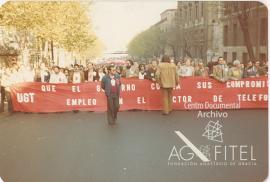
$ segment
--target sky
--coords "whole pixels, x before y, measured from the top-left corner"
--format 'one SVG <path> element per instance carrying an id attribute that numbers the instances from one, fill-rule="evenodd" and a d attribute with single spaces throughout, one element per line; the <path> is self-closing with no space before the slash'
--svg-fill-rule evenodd
<path id="1" fill-rule="evenodd" d="M 177 2 L 172 0 L 162 1 L 122 1 L 94 1 L 92 7 L 90 11 L 91 13 L 92 25 L 97 35 L 102 41 L 106 48 L 106 52 L 122 51 L 125 50 L 128 44 L 132 39 L 135 35 L 148 28 L 156 23 L 160 20 L 160 13 L 167 9 L 177 9 Z"/>

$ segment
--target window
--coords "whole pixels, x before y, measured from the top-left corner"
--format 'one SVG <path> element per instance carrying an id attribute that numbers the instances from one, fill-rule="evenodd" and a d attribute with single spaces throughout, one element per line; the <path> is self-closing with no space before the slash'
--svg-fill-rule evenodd
<path id="1" fill-rule="evenodd" d="M 182 17 L 182 9 L 180 9 L 179 12 L 179 17 Z"/>
<path id="2" fill-rule="evenodd" d="M 244 52 L 242 56 L 242 63 L 247 63 L 249 58 L 248 57 L 248 53 Z"/>
<path id="3" fill-rule="evenodd" d="M 191 8 L 190 6 L 189 11 L 189 21 L 192 21 L 191 16 L 192 16 L 191 11 L 192 13 Z"/>
<path id="4" fill-rule="evenodd" d="M 195 9 L 196 7 L 195 14 L 195 19 L 199 18 L 198 17 L 198 4 L 196 3 Z"/>
<path id="5" fill-rule="evenodd" d="M 224 27 L 223 40 L 224 46 L 228 46 L 228 25 L 225 25 Z"/>
<path id="6" fill-rule="evenodd" d="M 201 5 L 201 16 L 203 16 L 204 12 L 204 4 L 203 6 L 204 2 L 202 0 Z"/>
<path id="7" fill-rule="evenodd" d="M 227 52 L 224 52 L 223 55 L 224 60 L 228 61 L 227 60 Z"/>
<path id="8" fill-rule="evenodd" d="M 196 59 L 199 55 L 199 47 L 197 45 L 195 48 L 195 53 Z"/>
<path id="9" fill-rule="evenodd" d="M 266 54 L 262 53 L 260 53 L 260 61 L 267 61 L 266 56 Z"/>
<path id="10" fill-rule="evenodd" d="M 232 45 L 235 46 L 237 45 L 237 25 L 235 22 L 233 25 L 233 38 Z"/>
<path id="11" fill-rule="evenodd" d="M 203 46 L 201 44 L 200 49 L 200 58 L 203 59 Z"/>
<path id="12" fill-rule="evenodd" d="M 232 52 L 232 62 L 237 59 L 237 53 L 236 52 Z"/>
<path id="13" fill-rule="evenodd" d="M 188 20 L 187 10 L 185 10 L 185 22 L 189 21 Z"/>

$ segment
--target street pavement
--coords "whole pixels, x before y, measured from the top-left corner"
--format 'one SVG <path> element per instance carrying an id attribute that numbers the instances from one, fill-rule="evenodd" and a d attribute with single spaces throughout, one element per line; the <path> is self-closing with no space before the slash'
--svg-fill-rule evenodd
<path id="1" fill-rule="evenodd" d="M 0 177 L 6 182 L 166 182 L 243 182 L 257 182 L 262 181 L 267 177 L 268 165 L 267 147 L 268 117 L 267 110 L 231 110 L 222 112 L 227 112 L 228 117 L 219 118 L 215 117 L 209 118 L 198 117 L 199 111 L 175 111 L 169 116 L 163 116 L 157 111 L 130 111 L 120 112 L 116 126 L 108 126 L 106 120 L 106 113 L 86 112 L 72 113 L 74 112 L 43 114 L 15 113 L 11 116 L 0 114 Z M 192 156 L 193 150 L 185 148 L 180 152 L 181 147 L 188 144 L 182 139 L 174 131 L 179 131 L 196 147 L 208 145 L 212 147 L 216 145 L 224 146 L 229 145 L 245 145 L 244 150 L 252 145 L 252 149 L 243 154 L 243 158 L 254 163 L 243 166 L 235 165 L 230 166 L 214 165 L 203 166 L 175 165 L 169 165 L 168 161 L 173 161 L 179 164 L 192 157 L 189 162 L 200 164 L 202 160 L 197 156 Z M 217 122 L 222 126 L 215 134 L 222 134 L 222 141 L 211 140 L 204 136 L 205 128 L 210 121 Z M 214 158 L 212 148 L 209 156 L 205 154 L 212 162 Z M 239 152 L 235 149 L 235 160 L 238 160 Z M 170 159 L 174 145 L 177 149 L 178 154 L 174 152 Z M 231 161 L 229 154 L 226 160 Z M 221 159 L 226 154 L 221 154 Z"/>

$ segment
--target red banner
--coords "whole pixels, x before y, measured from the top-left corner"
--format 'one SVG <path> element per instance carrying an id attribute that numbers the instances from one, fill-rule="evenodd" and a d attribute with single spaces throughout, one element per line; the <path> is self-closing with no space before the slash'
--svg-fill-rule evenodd
<path id="1" fill-rule="evenodd" d="M 211 78 L 193 77 L 180 78 L 180 84 L 173 90 L 173 109 L 178 110 L 221 109 L 245 109 L 268 108 L 268 81 L 267 77 L 249 78 L 236 81 L 229 81 L 225 83 L 221 83 Z M 23 83 L 14 85 L 11 89 L 12 102 L 15 111 L 28 112 L 57 112 L 77 110 L 92 111 L 106 111 L 106 98 L 104 93 L 100 86 L 99 82 L 76 84 L 60 84 L 36 83 Z M 121 96 L 120 100 L 121 110 L 129 110 L 133 109 L 148 110 L 162 110 L 160 88 L 158 84 L 147 80 L 129 79 L 122 79 Z"/>

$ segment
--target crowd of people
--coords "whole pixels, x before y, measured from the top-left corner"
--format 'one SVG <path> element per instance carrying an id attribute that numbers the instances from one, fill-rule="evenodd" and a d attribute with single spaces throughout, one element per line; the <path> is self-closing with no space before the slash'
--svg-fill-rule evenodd
<path id="1" fill-rule="evenodd" d="M 34 68 L 29 65 L 25 66 L 18 61 L 14 60 L 8 66 L 4 65 L 0 66 L 1 103 L 2 106 L 5 98 L 11 103 L 9 87 L 14 84 L 26 82 L 35 82 L 58 83 L 73 83 L 96 82 L 102 81 L 104 76 L 109 74 L 108 67 L 113 65 L 99 64 L 95 64 L 90 62 L 85 66 L 77 64 L 71 65 L 68 67 L 63 68 L 56 65 L 49 67 L 43 62 Z M 189 58 L 175 61 L 170 58 L 170 63 L 175 65 L 177 74 L 180 77 L 200 76 L 201 77 L 211 77 L 221 82 L 225 82 L 229 80 L 238 80 L 244 78 L 250 77 L 267 76 L 268 72 L 268 66 L 266 61 L 248 61 L 246 65 L 242 64 L 239 60 L 235 60 L 231 63 L 228 64 L 223 57 L 219 57 L 216 61 L 212 61 L 205 65 L 202 60 L 197 60 Z M 157 82 L 157 73 L 162 61 L 153 59 L 147 64 L 140 63 L 128 59 L 125 64 L 114 66 L 117 74 L 122 78 L 129 78 L 146 79 Z M 0 112 L 3 107 L 0 107 Z"/>
<path id="2" fill-rule="evenodd" d="M 104 75 L 108 74 L 107 65 L 106 64 L 100 65 L 89 62 L 85 67 L 81 65 L 75 64 L 64 68 L 57 66 L 48 67 L 45 63 L 41 63 L 37 68 L 23 65 L 18 62 L 14 62 L 9 66 L 2 65 L 0 68 L 0 74 L 1 86 L 7 87 L 13 84 L 24 82 L 37 82 L 60 83 L 77 83 L 101 81 Z M 250 61 L 245 65 L 236 60 L 229 64 L 221 56 L 216 61 L 210 62 L 206 65 L 201 61 L 193 60 L 190 58 L 186 58 L 183 60 L 173 61 L 176 65 L 178 76 L 183 77 L 196 76 L 211 77 L 222 82 L 229 80 L 237 80 L 248 77 L 255 77 L 267 75 L 268 69 L 267 62 L 254 61 L 254 62 Z M 146 79 L 154 81 L 156 80 L 156 72 L 159 64 L 159 60 L 152 60 L 147 64 L 139 64 L 137 61 L 127 60 L 125 65 L 116 66 L 116 72 L 123 78 L 131 78 Z"/>

